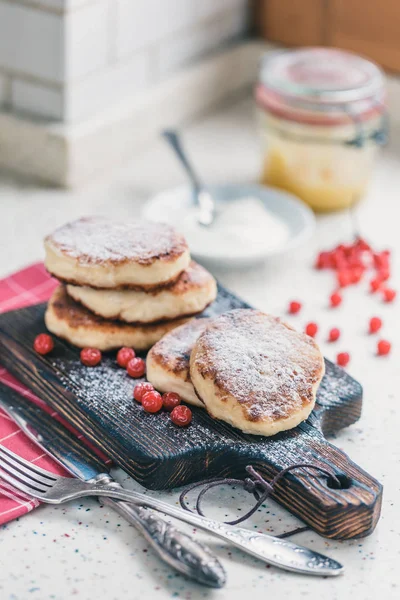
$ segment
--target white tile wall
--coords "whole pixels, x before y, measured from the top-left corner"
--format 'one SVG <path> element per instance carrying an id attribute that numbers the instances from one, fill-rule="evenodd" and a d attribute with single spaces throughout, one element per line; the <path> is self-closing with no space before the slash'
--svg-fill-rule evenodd
<path id="1" fill-rule="evenodd" d="M 136 92 L 144 90 L 151 82 L 150 56 L 147 51 L 136 55 L 125 63 L 113 65 L 102 71 L 67 87 L 65 93 L 65 107 L 64 120 L 73 121 L 83 120 L 88 117 L 126 100 Z"/>
<path id="2" fill-rule="evenodd" d="M 220 45 L 220 24 L 217 20 L 211 23 L 197 27 L 172 38 L 169 38 L 160 43 L 158 50 L 158 59 L 157 63 L 159 76 L 162 78 L 181 67 L 189 63 L 194 59 L 214 49 Z"/>
<path id="3" fill-rule="evenodd" d="M 235 9 L 239 8 L 244 5 L 248 6 L 248 0 L 201 0 L 196 2 L 198 13 L 199 18 L 207 18 L 212 17 L 219 13 L 223 12 L 229 9 Z"/>
<path id="4" fill-rule="evenodd" d="M 5 74 L 12 83 L 12 106 L 17 110 L 68 121 L 82 120 L 117 103 L 122 99 L 146 88 L 150 82 L 155 83 L 246 31 L 248 15 L 248 0 L 0 0 L 0 106 L 11 86 L 3 84 Z"/>
<path id="5" fill-rule="evenodd" d="M 113 7 L 113 0 L 98 0 L 97 2 L 84 6 L 79 10 L 73 11 L 65 16 L 65 66 L 64 79 L 67 81 L 85 76 L 95 71 L 106 67 L 109 59 L 111 40 L 111 32 L 109 26 L 110 11 Z"/>
<path id="6" fill-rule="evenodd" d="M 9 99 L 7 98 L 8 92 L 8 79 L 6 75 L 0 73 L 0 107 L 3 107 L 6 102 Z"/>
<path id="7" fill-rule="evenodd" d="M 47 8 L 51 10 L 62 11 L 66 11 L 81 7 L 86 4 L 93 2 L 93 0 L 15 0 L 13 0 L 22 4 L 31 5 L 36 8 Z"/>
<path id="8" fill-rule="evenodd" d="M 63 39 L 63 24 L 62 17 L 56 14 L 6 2 L 0 2 L 0 66 L 5 68 L 52 81 L 60 81 L 62 77 L 64 48 Z"/>
<path id="9" fill-rule="evenodd" d="M 209 5 L 206 12 L 208 19 L 202 20 L 200 24 L 185 31 L 178 35 L 170 36 L 159 43 L 158 54 L 158 60 L 159 76 L 163 77 L 207 53 L 221 46 L 229 40 L 245 33 L 248 28 L 248 0 L 222 0 L 218 2 L 207 0 L 205 4 Z M 212 8 L 214 12 L 214 18 L 210 19 L 210 12 Z M 221 7 L 228 7 L 228 10 L 221 11 Z M 199 3 L 198 7 L 202 6 L 204 11 L 203 3 Z"/>
<path id="10" fill-rule="evenodd" d="M 48 86 L 25 81 L 16 78 L 12 80 L 11 89 L 11 98 L 13 108 L 24 113 L 28 113 L 47 118 L 59 120 L 63 118 L 64 110 L 64 99 L 62 89 L 54 89 Z"/>
<path id="11" fill-rule="evenodd" d="M 132 53 L 137 49 L 161 39 L 195 23 L 197 19 L 197 13 L 196 6 L 199 0 L 114 0 L 114 5 L 117 12 L 117 35 L 116 44 L 118 56 L 122 57 Z"/>
<path id="12" fill-rule="evenodd" d="M 249 19 L 248 2 L 236 2 L 236 6 L 232 9 L 226 12 L 221 20 L 220 35 L 221 43 L 225 42 L 236 37 L 242 36 L 248 30 L 249 24 Z"/>
<path id="13" fill-rule="evenodd" d="M 50 9 L 57 10 L 63 10 L 66 8 L 66 4 L 68 0 L 23 0 L 22 4 L 32 5 L 36 8 L 37 6 Z M 16 4 L 21 0 L 16 0 Z"/>

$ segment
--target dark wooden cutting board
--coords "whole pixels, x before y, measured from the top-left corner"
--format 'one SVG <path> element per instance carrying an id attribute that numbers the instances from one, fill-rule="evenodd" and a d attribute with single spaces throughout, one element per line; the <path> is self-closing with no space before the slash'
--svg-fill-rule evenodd
<path id="1" fill-rule="evenodd" d="M 341 482 L 341 488 L 337 490 L 331 481 L 301 469 L 284 477 L 276 487 L 273 498 L 324 536 L 339 539 L 345 539 L 367 535 L 373 530 L 379 518 L 382 490 L 381 484 L 350 460 L 348 456 L 326 440 L 325 436 L 353 423 L 360 417 L 362 402 L 362 387 L 344 371 L 326 360 L 326 373 L 318 392 L 316 407 L 309 419 L 294 429 L 269 438 L 244 434 L 224 423 L 213 419 L 202 409 L 193 408 L 193 423 L 187 428 L 177 428 L 166 413 L 152 415 L 144 412 L 140 405 L 132 401 L 132 391 L 137 382 L 128 377 L 125 371 L 116 365 L 114 353 L 106 356 L 97 368 L 86 368 L 79 361 L 79 350 L 59 339 L 51 356 L 42 357 L 34 352 L 32 346 L 35 336 L 45 330 L 43 317 L 45 308 L 43 304 L 0 315 L 0 362 L 86 436 L 98 445 L 119 465 L 142 484 L 151 489 L 166 489 L 213 476 L 244 476 L 245 466 L 251 464 L 268 479 L 292 463 L 306 462 L 332 470 Z M 202 316 L 212 316 L 234 308 L 247 307 L 245 303 L 220 286 L 217 300 Z"/>

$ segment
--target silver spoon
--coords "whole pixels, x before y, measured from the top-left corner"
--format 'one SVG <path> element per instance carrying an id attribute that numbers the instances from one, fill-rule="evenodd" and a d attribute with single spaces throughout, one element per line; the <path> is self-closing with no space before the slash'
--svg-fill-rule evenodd
<path id="1" fill-rule="evenodd" d="M 199 224 L 205 227 L 209 227 L 213 223 L 215 216 L 215 204 L 211 195 L 206 189 L 198 177 L 188 159 L 186 154 L 183 149 L 178 133 L 174 130 L 164 130 L 162 133 L 163 137 L 167 140 L 179 159 L 191 181 L 194 193 L 195 202 L 199 209 L 197 220 Z"/>

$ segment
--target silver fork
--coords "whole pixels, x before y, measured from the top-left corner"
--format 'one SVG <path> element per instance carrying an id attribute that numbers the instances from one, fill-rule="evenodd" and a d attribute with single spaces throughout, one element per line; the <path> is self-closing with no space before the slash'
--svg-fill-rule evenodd
<path id="1" fill-rule="evenodd" d="M 123 489 L 115 482 L 110 483 L 108 474 L 101 474 L 92 480 L 86 481 L 56 475 L 28 462 L 8 449 L 0 445 L 0 474 L 2 478 L 23 492 L 46 503 L 58 504 L 87 496 L 103 496 L 140 504 L 163 512 L 168 515 L 196 526 L 214 534 L 247 553 L 278 567 L 291 571 L 323 576 L 339 575 L 343 570 L 342 565 L 336 561 L 309 549 L 279 538 L 232 526 L 205 518 L 139 493 Z"/>

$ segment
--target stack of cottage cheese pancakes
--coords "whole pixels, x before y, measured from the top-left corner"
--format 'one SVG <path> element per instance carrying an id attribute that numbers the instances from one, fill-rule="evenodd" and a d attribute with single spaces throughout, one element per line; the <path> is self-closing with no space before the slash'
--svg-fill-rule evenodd
<path id="1" fill-rule="evenodd" d="M 45 319 L 49 330 L 79 347 L 91 346 L 106 351 L 126 346 L 141 350 L 147 350 L 167 332 L 187 321 L 189 317 L 201 312 L 216 298 L 216 282 L 209 272 L 191 260 L 186 240 L 168 225 L 139 221 L 131 223 L 111 222 L 105 218 L 91 217 L 78 220 L 61 227 L 45 239 L 46 267 L 51 274 L 62 282 L 53 295 L 49 303 Z"/>
<path id="2" fill-rule="evenodd" d="M 46 266 L 49 272 L 61 281 L 49 302 L 45 318 L 48 330 L 79 347 L 91 346 L 105 351 L 127 346 L 139 351 L 151 348 L 146 359 L 147 378 L 159 392 L 176 392 L 188 403 L 205 408 L 212 417 L 222 420 L 247 433 L 269 436 L 294 427 L 307 418 L 314 407 L 318 387 L 324 374 L 324 361 L 318 346 L 312 338 L 294 329 L 277 318 L 254 309 L 231 310 L 215 318 L 191 318 L 202 312 L 216 297 L 216 281 L 204 268 L 192 261 L 185 239 L 170 226 L 142 221 L 130 223 L 117 223 L 101 218 L 85 218 L 66 225 L 45 238 Z"/>

